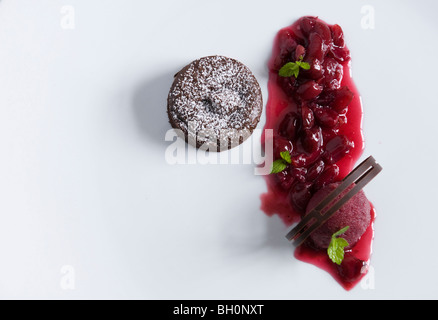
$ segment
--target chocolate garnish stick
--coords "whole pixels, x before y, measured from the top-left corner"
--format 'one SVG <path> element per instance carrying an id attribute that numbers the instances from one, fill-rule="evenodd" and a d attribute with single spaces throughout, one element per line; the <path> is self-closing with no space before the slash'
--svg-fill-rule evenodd
<path id="1" fill-rule="evenodd" d="M 383 169 L 375 160 L 371 155 L 359 165 L 343 179 L 340 185 L 328 195 L 307 214 L 286 236 L 289 241 L 294 240 L 294 245 L 298 246 L 313 232 L 322 225 L 338 210 L 356 194 L 378 174 Z M 341 193 L 345 193 L 337 201 L 333 202 Z M 326 211 L 322 211 L 330 204 L 332 205 Z M 350 188 L 347 193 L 343 192 Z"/>

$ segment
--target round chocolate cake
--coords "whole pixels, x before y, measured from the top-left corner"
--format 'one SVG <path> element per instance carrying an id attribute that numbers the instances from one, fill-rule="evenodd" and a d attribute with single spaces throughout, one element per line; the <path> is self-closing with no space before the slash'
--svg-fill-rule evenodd
<path id="1" fill-rule="evenodd" d="M 168 96 L 168 115 L 171 126 L 184 136 L 185 140 L 198 148 L 210 151 L 220 151 L 227 150 L 240 144 L 251 135 L 259 122 L 263 106 L 261 89 L 256 79 L 249 68 L 236 60 L 222 56 L 210 56 L 198 59 L 189 64 L 176 74 Z"/>

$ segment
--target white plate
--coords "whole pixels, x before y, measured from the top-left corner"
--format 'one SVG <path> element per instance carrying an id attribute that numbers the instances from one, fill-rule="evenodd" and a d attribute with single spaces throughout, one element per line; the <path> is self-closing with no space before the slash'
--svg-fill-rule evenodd
<path id="1" fill-rule="evenodd" d="M 0 298 L 54 298 L 237 299 L 292 299 L 319 298 L 330 299 L 437 298 L 437 211 L 434 206 L 438 192 L 438 159 L 436 132 L 438 109 L 435 95 L 438 70 L 436 62 L 438 21 L 435 17 L 438 3 L 433 1 L 338 1 L 334 2 L 254 1 L 123 1 L 119 0 L 58 2 L 46 0 L 27 2 L 1 0 L 0 5 L 0 195 Z M 371 278 L 348 293 L 324 271 L 294 259 L 292 246 L 284 240 L 286 229 L 276 217 L 268 218 L 260 210 L 259 195 L 265 191 L 264 179 L 253 174 L 254 165 L 169 165 L 164 153 L 170 144 L 164 140 L 168 125 L 165 112 L 167 95 L 174 73 L 187 63 L 202 56 L 220 54 L 236 58 L 250 67 L 260 82 L 267 101 L 267 63 L 275 33 L 301 16 L 310 14 L 343 27 L 352 56 L 354 78 L 364 103 L 365 156 L 372 155 L 385 167 L 383 173 L 365 189 L 377 209 Z M 369 24 L 370 10 L 374 11 L 374 28 Z"/>

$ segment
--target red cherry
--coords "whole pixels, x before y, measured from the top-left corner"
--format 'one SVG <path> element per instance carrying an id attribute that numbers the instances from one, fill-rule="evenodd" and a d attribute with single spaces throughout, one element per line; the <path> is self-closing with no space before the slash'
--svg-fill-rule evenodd
<path id="1" fill-rule="evenodd" d="M 298 183 L 293 186 L 290 193 L 290 201 L 294 208 L 301 213 L 304 214 L 308 203 L 309 202 L 312 195 L 311 191 L 312 183 L 308 182 L 303 182 L 305 183 Z"/>
<path id="2" fill-rule="evenodd" d="M 350 141 L 343 135 L 339 135 L 328 141 L 325 146 L 325 150 L 324 157 L 327 163 L 335 163 L 342 159 L 346 155 L 349 153 L 352 148 L 354 148 L 354 143 Z"/>
<path id="3" fill-rule="evenodd" d="M 307 173 L 306 180 L 310 182 L 312 182 L 317 179 L 320 174 L 324 171 L 325 164 L 324 161 L 320 160 L 321 161 L 318 161 L 313 165 L 310 167 Z"/>
<path id="4" fill-rule="evenodd" d="M 333 42 L 333 44 L 339 47 L 344 47 L 345 43 L 344 40 L 344 36 L 342 28 L 338 25 L 336 24 L 331 26 L 331 30 Z"/>
<path id="5" fill-rule="evenodd" d="M 297 44 L 292 33 L 289 31 L 285 29 L 281 30 L 280 30 L 277 36 L 278 38 L 278 42 L 281 54 L 282 53 L 291 53 L 296 48 Z"/>
<path id="6" fill-rule="evenodd" d="M 302 145 L 305 151 L 310 154 L 320 151 L 323 143 L 323 140 L 322 131 L 320 127 L 315 126 L 314 128 L 304 130 L 302 138 Z"/>
<path id="7" fill-rule="evenodd" d="M 343 76 L 343 66 L 333 58 L 326 58 L 323 65 L 324 71 L 324 85 L 327 91 L 328 90 L 335 90 L 340 88 L 340 86 Z"/>
<path id="8" fill-rule="evenodd" d="M 326 166 L 324 170 L 317 179 L 314 184 L 315 191 L 323 188 L 331 183 L 335 181 L 339 174 L 339 167 L 333 164 L 331 165 Z"/>
<path id="9" fill-rule="evenodd" d="M 311 58 L 307 58 L 306 57 L 305 62 L 309 63 L 311 69 L 307 70 L 300 70 L 301 73 L 302 71 L 303 76 L 310 79 L 317 80 L 322 78 L 324 74 L 324 70 L 320 60 Z"/>
<path id="10" fill-rule="evenodd" d="M 315 25 L 316 21 L 317 18 L 308 16 L 309 17 L 303 17 L 300 21 L 300 28 L 303 35 L 307 36 L 313 29 Z"/>
<path id="11" fill-rule="evenodd" d="M 365 271 L 367 266 L 366 262 L 355 257 L 349 252 L 346 252 L 343 260 L 341 264 L 336 266 L 339 274 L 343 280 L 343 281 L 348 282 L 354 282 L 358 280 L 363 275 Z"/>
<path id="12" fill-rule="evenodd" d="M 290 174 L 288 170 L 284 170 L 276 174 L 276 177 L 279 184 L 282 189 L 286 191 L 289 191 L 294 181 L 294 179 L 292 175 Z"/>
<path id="13" fill-rule="evenodd" d="M 291 60 L 291 54 L 295 49 L 297 45 L 293 35 L 288 30 L 284 29 L 277 34 L 277 41 L 279 48 L 279 54 L 275 58 L 270 68 L 274 71 L 278 71 L 282 66 Z"/>
<path id="14" fill-rule="evenodd" d="M 330 108 L 326 107 L 319 107 L 314 110 L 314 115 L 316 119 L 319 124 L 325 127 L 331 128 L 335 126 L 338 124 L 339 118 L 339 114 L 335 111 Z"/>
<path id="15" fill-rule="evenodd" d="M 309 42 L 307 50 L 307 56 L 308 58 L 317 59 L 321 62 L 324 58 L 326 51 L 323 39 L 322 38 L 319 34 L 315 33 L 311 33 L 309 37 Z"/>
<path id="16" fill-rule="evenodd" d="M 320 21 L 316 21 L 313 30 L 314 32 L 320 35 L 326 46 L 329 45 L 332 40 L 332 34 L 330 29 L 328 25 Z"/>
<path id="17" fill-rule="evenodd" d="M 278 159 L 282 158 L 281 157 L 280 153 L 285 151 L 289 151 L 287 152 L 292 153 L 293 149 L 293 143 L 290 141 L 286 139 L 279 136 L 275 136 L 274 139 L 273 144 L 274 156 L 274 160 Z"/>
<path id="18" fill-rule="evenodd" d="M 329 50 L 329 55 L 336 59 L 337 61 L 341 62 L 345 62 L 350 60 L 351 59 L 349 50 L 345 47 L 343 47 L 331 46 L 331 48 Z"/>
<path id="19" fill-rule="evenodd" d="M 335 96 L 333 101 L 330 104 L 330 106 L 340 113 L 343 113 L 348 106 L 350 104 L 354 97 L 354 93 L 346 86 L 345 86 L 334 92 Z"/>
<path id="20" fill-rule="evenodd" d="M 296 78 L 294 77 L 278 77 L 278 82 L 281 87 L 286 94 L 290 97 L 294 95 L 296 91 L 295 82 L 296 82 Z"/>
<path id="21" fill-rule="evenodd" d="M 279 130 L 278 131 L 280 135 L 290 140 L 294 140 L 299 129 L 299 125 L 300 125 L 298 116 L 294 113 L 292 112 L 285 115 L 279 126 Z"/>
<path id="22" fill-rule="evenodd" d="M 313 112 L 307 105 L 303 105 L 301 108 L 302 123 L 302 127 L 305 129 L 309 129 L 313 127 L 314 123 L 314 116 Z"/>
<path id="23" fill-rule="evenodd" d="M 305 182 L 306 180 L 307 169 L 303 167 L 299 168 L 292 168 L 290 172 L 290 173 L 295 180 L 301 182 Z"/>
<path id="24" fill-rule="evenodd" d="M 297 92 L 297 93 L 301 99 L 306 100 L 310 100 L 315 98 L 322 92 L 323 88 L 323 87 L 316 82 L 312 80 L 311 80 L 304 83 L 298 87 Z"/>

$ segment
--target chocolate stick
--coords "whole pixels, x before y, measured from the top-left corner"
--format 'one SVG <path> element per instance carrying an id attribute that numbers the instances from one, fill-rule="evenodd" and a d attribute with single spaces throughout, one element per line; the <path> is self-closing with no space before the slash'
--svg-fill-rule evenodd
<path id="1" fill-rule="evenodd" d="M 322 225 L 338 210 L 356 194 L 378 174 L 383 169 L 380 165 L 376 163 L 375 159 L 371 156 L 359 165 L 348 175 L 344 178 L 339 186 L 328 195 L 307 214 L 286 236 L 289 241 L 294 240 L 294 244 L 297 246 L 301 244 L 310 234 Z M 334 200 L 346 190 L 351 187 L 351 189 L 333 203 Z M 332 205 L 325 212 L 321 211 L 330 204 Z"/>

